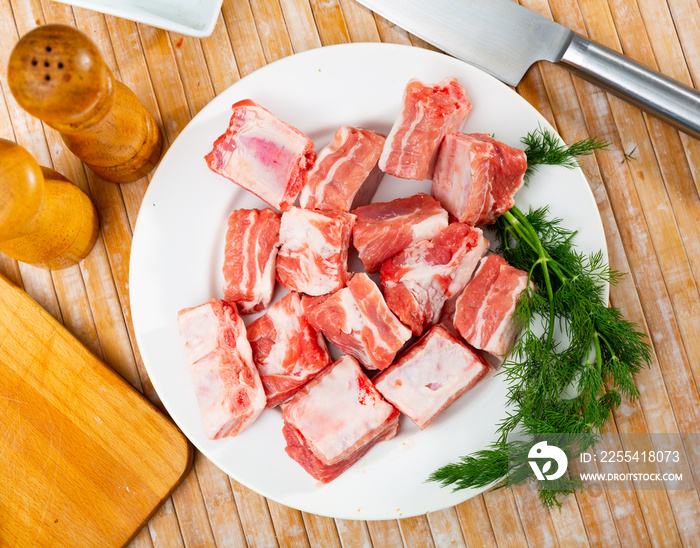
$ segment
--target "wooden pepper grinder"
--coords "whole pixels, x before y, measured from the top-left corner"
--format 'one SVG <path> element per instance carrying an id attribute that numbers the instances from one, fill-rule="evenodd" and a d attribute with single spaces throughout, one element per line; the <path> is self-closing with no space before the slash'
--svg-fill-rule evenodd
<path id="1" fill-rule="evenodd" d="M 60 174 L 51 169 L 39 166 L 31 154 L 19 145 L 0 138 L 0 251 L 19 261 L 50 269 L 60 269 L 76 264 L 90 252 L 97 238 L 99 224 L 97 212 L 92 202 L 81 190 Z"/>
<path id="2" fill-rule="evenodd" d="M 156 122 L 129 88 L 114 78 L 95 45 L 84 33 L 68 25 L 50 24 L 35 28 L 19 40 L 9 58 L 8 78 L 11 91 L 20 105 L 31 114 L 59 132 L 69 149 L 93 171 L 106 180 L 118 183 L 132 182 L 150 172 L 159 160 L 162 149 L 162 138 Z"/>

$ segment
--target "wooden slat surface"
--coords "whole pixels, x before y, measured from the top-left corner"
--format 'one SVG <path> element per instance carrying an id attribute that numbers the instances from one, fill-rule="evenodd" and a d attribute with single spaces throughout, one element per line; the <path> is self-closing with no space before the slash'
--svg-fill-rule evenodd
<path id="1" fill-rule="evenodd" d="M 652 365 L 637 376 L 642 390 L 638 403 L 624 402 L 609 426 L 610 431 L 700 432 L 700 296 L 696 279 L 700 273 L 700 143 L 551 64 L 538 64 L 530 70 L 516 89 L 553 124 L 568 143 L 591 135 L 609 140 L 613 146 L 581 161 L 606 227 L 611 267 L 630 273 L 611 291 L 611 302 L 648 334 L 654 349 Z M 700 537 L 700 499 L 696 491 L 585 492 L 566 498 L 561 510 L 545 510 L 531 492 L 508 490 L 484 494 L 450 509 L 419 517 L 378 522 L 333 519 L 303 513 L 268 500 L 233 481 L 199 453 L 190 474 L 131 543 L 136 546 L 314 546 L 325 547 L 464 546 L 696 546 Z M 272 61 L 311 48 L 354 41 L 385 41 L 424 47 L 431 46 L 351 0 L 225 0 L 212 36 L 201 40 L 47 0 L 0 0 L 0 67 L 4 67 L 17 38 L 39 24 L 58 21 L 79 27 L 95 40 L 113 72 L 134 91 L 161 126 L 166 148 L 207 102 L 242 77 Z M 0 256 L 0 269 L 76 335 L 85 345 L 155 403 L 159 403 L 136 346 L 129 306 L 128 267 L 131 237 L 149 178 L 119 186 L 100 180 L 69 153 L 56 133 L 22 111 L 10 94 L 4 68 L 0 72 L 0 137 L 14 140 L 29 150 L 41 163 L 62 172 L 91 196 L 100 212 L 101 232 L 94 251 L 79 265 L 60 272 L 45 272 Z M 700 87 L 700 8 L 696 0 L 520 0 L 521 4 L 692 86 Z"/>

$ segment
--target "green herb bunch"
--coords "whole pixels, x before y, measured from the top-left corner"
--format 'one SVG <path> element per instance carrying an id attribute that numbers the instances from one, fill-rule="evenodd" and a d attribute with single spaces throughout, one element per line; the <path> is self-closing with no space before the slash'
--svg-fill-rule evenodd
<path id="1" fill-rule="evenodd" d="M 508 415 L 499 425 L 498 438 L 491 446 L 436 470 L 429 479 L 458 489 L 484 487 L 498 482 L 496 488 L 527 481 L 534 475 L 527 461 L 527 450 L 541 434 L 578 434 L 576 446 L 568 448 L 569 457 L 574 457 L 595 443 L 599 432 L 624 397 L 634 401 L 638 394 L 633 376 L 650 361 L 650 347 L 635 325 L 625 320 L 618 309 L 608 307 L 604 297 L 606 285 L 617 283 L 622 275 L 605 265 L 602 251 L 587 257 L 577 251 L 574 242 L 576 233 L 563 228 L 559 219 L 549 219 L 547 208 L 531 210 L 526 214 L 514 207 L 498 219 L 495 228 L 499 244 L 497 251 L 513 266 L 527 272 L 533 286 L 523 292 L 516 308 L 515 319 L 523 331 L 498 373 L 506 378 Z M 573 167 L 572 158 L 606 146 L 602 141 L 589 140 L 564 148 L 551 133 L 539 129 L 523 139 L 529 164 L 551 163 Z M 547 506 L 560 505 L 558 497 L 575 491 L 579 484 L 564 477 L 555 484 L 539 489 L 540 500 Z M 516 432 L 519 436 L 515 442 L 508 436 Z"/>

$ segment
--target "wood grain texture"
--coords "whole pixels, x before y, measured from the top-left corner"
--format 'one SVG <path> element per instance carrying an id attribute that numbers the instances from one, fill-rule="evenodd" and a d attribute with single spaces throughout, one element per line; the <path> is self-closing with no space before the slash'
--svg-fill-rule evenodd
<path id="1" fill-rule="evenodd" d="M 52 169 L 41 167 L 39 179 L 42 183 L 41 204 L 28 210 L 32 216 L 30 222 L 20 223 L 13 221 L 6 223 L 22 228 L 15 235 L 0 242 L 2 252 L 19 261 L 49 269 L 59 270 L 77 264 L 89 254 L 98 236 L 99 222 L 97 211 L 89 197 L 62 175 Z M 12 209 L 20 208 L 26 211 L 26 196 L 20 198 L 16 193 L 14 197 L 4 197 L 2 201 Z M 26 170 L 19 173 L 13 173 L 14 177 L 3 174 L 4 182 L 28 179 Z M 0 162 L 4 166 L 8 165 L 7 157 L 3 157 Z M 29 159 L 37 167 L 36 162 L 27 153 L 26 165 Z M 20 148 L 15 144 L 3 139 L 0 143 L 11 143 L 13 147 Z"/>
<path id="2" fill-rule="evenodd" d="M 3 544 L 15 546 L 120 545 L 133 537 L 189 470 L 193 453 L 185 437 L 137 391 L 86 349 L 62 326 L 24 292 L 0 274 L 0 415 L 3 419 L 0 459 L 0 528 Z"/>
<path id="3" fill-rule="evenodd" d="M 700 296 L 697 283 L 700 267 L 700 143 L 549 63 L 540 63 L 531 68 L 515 90 L 554 125 L 567 143 L 591 136 L 607 139 L 612 146 L 581 161 L 603 221 L 611 267 L 629 274 L 611 290 L 610 302 L 648 334 L 654 350 L 651 366 L 639 373 L 640 399 L 623 403 L 608 426 L 610 432 L 700 432 L 700 342 Z M 234 481 L 197 452 L 190 475 L 131 542 L 133 546 L 303 546 L 382 547 L 421 546 L 694 546 L 700 536 L 700 500 L 696 491 L 645 491 L 585 492 L 565 498 L 561 510 L 543 510 L 532 492 L 510 490 L 487 493 L 443 511 L 408 519 L 370 522 L 334 519 L 302 513 L 270 501 Z M 0 65 L 5 66 L 19 37 L 42 23 L 63 23 L 79 28 L 96 43 L 113 75 L 129 87 L 160 127 L 166 150 L 194 115 L 215 96 L 240 79 L 276 59 L 313 48 L 348 42 L 388 42 L 435 48 L 352 0 L 225 0 L 212 36 L 199 40 L 50 0 L 0 0 Z M 99 213 L 102 228 L 92 251 L 78 266 L 50 273 L 0 255 L 0 268 L 84 344 L 152 402 L 159 403 L 136 345 L 129 304 L 128 261 L 132 235 L 150 176 L 126 185 L 113 185 L 95 175 L 70 153 L 57 132 L 26 113 L 12 97 L 4 70 L 0 72 L 0 137 L 20 143 L 41 163 L 62 173 L 91 198 Z M 522 5 L 688 84 L 700 86 L 700 9 L 696 0 L 518 0 Z M 58 460 L 46 459 L 44 472 L 50 475 Z M 49 422 L 37 429 L 51 440 Z M 17 439 L 3 431 L 0 440 Z"/>
<path id="4" fill-rule="evenodd" d="M 108 180 L 119 183 L 135 181 L 151 171 L 159 161 L 162 148 L 162 138 L 157 124 L 130 89 L 116 79 L 104 60 L 95 43 L 84 33 L 69 25 L 53 23 L 39 26 L 24 34 L 13 49 L 9 59 L 7 77 L 12 93 L 24 109 L 58 131 L 69 149 L 96 173 Z"/>

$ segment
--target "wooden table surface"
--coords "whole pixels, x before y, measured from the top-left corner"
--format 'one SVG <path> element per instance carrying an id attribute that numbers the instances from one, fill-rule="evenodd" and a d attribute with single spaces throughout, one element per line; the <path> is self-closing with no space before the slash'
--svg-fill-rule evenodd
<path id="1" fill-rule="evenodd" d="M 516 90 L 552 122 L 568 143 L 593 135 L 608 140 L 613 146 L 581 161 L 604 222 L 612 268 L 629 273 L 611 292 L 611 302 L 648 334 L 654 350 L 651 367 L 637 375 L 641 396 L 636 403 L 624 402 L 609 427 L 624 432 L 700 432 L 700 401 L 697 384 L 700 379 L 700 297 L 696 280 L 700 273 L 700 143 L 550 64 L 533 66 Z M 561 545 L 644 546 L 648 545 L 697 546 L 700 538 L 700 498 L 697 491 L 640 491 L 586 492 L 565 498 L 561 511 L 543 509 L 532 492 L 504 490 L 480 495 L 455 507 L 415 518 L 370 522 L 332 519 L 300 512 L 264 498 L 235 482 L 198 453 L 191 474 L 132 541 L 134 546 L 376 546 L 554 546 Z M 56 22 L 77 26 L 94 39 L 117 77 L 136 93 L 161 126 L 167 148 L 191 118 L 215 96 L 242 77 L 272 61 L 311 48 L 351 41 L 381 41 L 430 47 L 351 0 L 225 0 L 212 36 L 199 40 L 49 0 L 0 0 L 0 66 L 6 67 L 10 51 L 20 36 L 41 23 Z M 21 286 L 94 352 L 155 403 L 159 402 L 136 346 L 130 312 L 128 275 L 131 238 L 149 177 L 123 186 L 105 182 L 86 169 L 64 146 L 57 133 L 25 113 L 10 94 L 5 69 L 1 69 L 0 136 L 25 146 L 41 163 L 62 172 L 91 196 L 101 215 L 101 232 L 93 251 L 79 266 L 49 273 L 0 256 L 0 270 Z M 700 8 L 696 0 L 521 0 L 524 5 L 686 83 L 698 85 L 700 74 Z"/>

